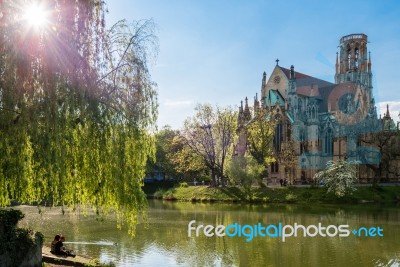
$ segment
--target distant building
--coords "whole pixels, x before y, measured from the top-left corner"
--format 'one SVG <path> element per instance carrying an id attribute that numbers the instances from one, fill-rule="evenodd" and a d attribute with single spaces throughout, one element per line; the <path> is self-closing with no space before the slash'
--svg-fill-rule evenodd
<path id="1" fill-rule="evenodd" d="M 363 137 L 385 130 L 394 130 L 396 127 L 389 113 L 389 106 L 383 118 L 378 118 L 373 94 L 371 57 L 367 47 L 367 34 L 352 34 L 340 38 L 340 51 L 336 55 L 336 62 L 335 83 L 328 82 L 296 71 L 293 65 L 289 69 L 279 66 L 279 60 L 276 60 L 276 65 L 269 78 L 263 73 L 261 88 L 261 97 L 259 101 L 257 94 L 254 100 L 254 110 L 260 107 L 275 111 L 279 122 L 276 128 L 273 145 L 276 155 L 280 153 L 284 142 L 291 138 L 295 141 L 295 150 L 298 157 L 298 166 L 295 172 L 295 182 L 309 182 L 317 171 L 325 168 L 327 161 L 332 160 L 344 159 L 366 164 L 379 164 L 381 156 L 378 149 L 372 145 L 367 145 L 361 141 Z M 243 101 L 239 109 L 239 138 L 236 147 L 236 153 L 241 156 L 247 151 L 246 135 L 244 129 L 247 123 L 251 122 L 252 116 L 247 97 L 243 108 Z M 278 161 L 270 165 L 269 181 L 275 183 L 286 176 Z M 364 167 L 363 172 L 369 172 Z M 360 178 L 368 175 L 364 173 Z"/>

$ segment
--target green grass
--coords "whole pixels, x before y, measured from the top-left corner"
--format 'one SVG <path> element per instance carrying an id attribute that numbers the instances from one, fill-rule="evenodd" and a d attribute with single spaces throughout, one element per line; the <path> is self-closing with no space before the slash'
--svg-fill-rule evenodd
<path id="1" fill-rule="evenodd" d="M 168 189 L 163 189 L 155 192 L 153 196 L 167 200 L 190 201 L 213 202 L 217 201 L 224 202 L 248 202 L 271 203 L 352 203 L 375 202 L 381 203 L 384 202 L 393 202 L 400 201 L 400 186 L 372 187 L 359 187 L 354 191 L 342 197 L 338 197 L 331 193 L 327 193 L 325 188 L 321 187 L 311 187 L 307 188 L 301 187 L 253 188 L 247 191 L 243 188 L 236 187 L 214 188 L 203 186 L 175 187 Z"/>

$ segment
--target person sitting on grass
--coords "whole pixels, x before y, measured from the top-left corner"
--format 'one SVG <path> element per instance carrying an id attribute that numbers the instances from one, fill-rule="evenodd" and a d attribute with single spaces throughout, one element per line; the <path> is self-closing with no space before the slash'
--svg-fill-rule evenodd
<path id="1" fill-rule="evenodd" d="M 65 242 L 65 237 L 61 235 L 56 235 L 54 239 L 51 244 L 51 252 L 56 255 L 65 256 L 65 257 L 70 256 L 75 257 L 75 254 L 73 254 L 72 250 L 68 250 L 64 247 L 63 242 Z"/>
<path id="2" fill-rule="evenodd" d="M 56 249 L 56 245 L 60 240 L 60 235 L 57 234 L 51 244 L 51 250 L 50 252 L 54 254 L 57 254 L 57 252 L 55 251 L 59 250 L 58 245 Z"/>
<path id="3" fill-rule="evenodd" d="M 61 235 L 60 238 L 61 247 L 61 251 L 67 256 L 71 256 L 74 257 L 76 256 L 73 252 L 72 250 L 68 250 L 64 247 L 63 242 L 65 242 L 65 237 Z"/>

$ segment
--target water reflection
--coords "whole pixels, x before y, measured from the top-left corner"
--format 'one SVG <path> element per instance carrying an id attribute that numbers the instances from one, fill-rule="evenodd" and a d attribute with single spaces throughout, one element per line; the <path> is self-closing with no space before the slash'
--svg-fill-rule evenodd
<path id="1" fill-rule="evenodd" d="M 44 232 L 48 244 L 56 233 L 62 233 L 67 236 L 68 246 L 74 249 L 77 253 L 99 258 L 103 261 L 113 261 L 119 266 L 289 266 L 400 266 L 400 212 L 398 207 L 364 206 L 304 205 L 259 205 L 184 203 L 175 202 L 149 201 L 148 222 L 137 227 L 137 234 L 133 238 L 127 235 L 125 229 L 117 230 L 115 220 L 108 218 L 102 219 L 96 217 L 67 213 L 63 216 L 58 208 L 44 209 L 40 215 L 35 207 L 20 207 L 27 216 L 21 224 Z M 187 227 L 190 220 L 196 220 L 197 224 L 226 225 L 237 222 L 243 224 L 269 223 L 298 224 L 308 225 L 321 223 L 325 225 L 348 224 L 352 227 L 367 226 L 365 227 L 379 226 L 384 229 L 384 237 L 357 237 L 352 235 L 348 237 L 292 237 L 283 242 L 280 238 L 257 237 L 250 242 L 246 242 L 244 237 L 188 237 Z"/>

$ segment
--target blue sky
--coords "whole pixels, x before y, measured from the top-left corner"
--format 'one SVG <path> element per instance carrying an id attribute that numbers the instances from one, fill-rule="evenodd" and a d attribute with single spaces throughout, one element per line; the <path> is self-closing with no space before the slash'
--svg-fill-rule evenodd
<path id="1" fill-rule="evenodd" d="M 256 92 L 260 93 L 262 74 L 265 70 L 268 78 L 274 67 L 278 57 L 280 66 L 288 68 L 293 64 L 296 71 L 333 82 L 335 57 L 338 50 L 339 40 L 342 36 L 353 33 L 366 33 L 370 41 L 367 48 L 371 51 L 375 98 L 384 105 L 389 101 L 391 105 L 391 115 L 397 119 L 400 109 L 400 1 L 286 1 L 192 0 L 109 0 L 108 7 L 107 25 L 110 26 L 119 19 L 126 19 L 130 21 L 144 19 L 153 19 L 157 25 L 157 35 L 159 39 L 160 50 L 157 60 L 151 67 L 152 78 L 158 84 L 159 100 L 159 126 L 169 125 L 177 129 L 181 127 L 184 119 L 194 114 L 194 107 L 198 103 L 238 106 L 247 95 L 252 100 Z"/>

